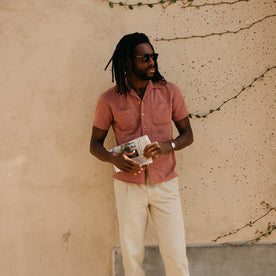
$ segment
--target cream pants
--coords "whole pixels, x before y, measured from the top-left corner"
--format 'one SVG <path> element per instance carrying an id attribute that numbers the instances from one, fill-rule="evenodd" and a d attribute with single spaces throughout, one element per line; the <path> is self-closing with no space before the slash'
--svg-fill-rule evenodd
<path id="1" fill-rule="evenodd" d="M 125 276 L 146 276 L 143 269 L 144 251 L 144 237 L 149 213 L 151 217 L 158 235 L 159 245 L 160 250 L 165 266 L 166 276 L 188 276 L 189 274 L 186 252 L 185 234 L 183 218 L 178 187 L 178 177 L 169 181 L 154 185 L 150 185 L 149 179 L 147 185 L 139 185 L 130 183 L 126 183 L 115 179 L 114 183 L 116 202 L 119 224 L 120 240 L 121 244 Z"/>

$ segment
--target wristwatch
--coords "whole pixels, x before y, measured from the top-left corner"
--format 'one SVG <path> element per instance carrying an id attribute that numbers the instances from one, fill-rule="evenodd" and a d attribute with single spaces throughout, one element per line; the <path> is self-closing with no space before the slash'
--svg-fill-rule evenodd
<path id="1" fill-rule="evenodd" d="M 170 143 L 173 150 L 174 150 L 176 146 L 174 142 L 171 140 Z"/>

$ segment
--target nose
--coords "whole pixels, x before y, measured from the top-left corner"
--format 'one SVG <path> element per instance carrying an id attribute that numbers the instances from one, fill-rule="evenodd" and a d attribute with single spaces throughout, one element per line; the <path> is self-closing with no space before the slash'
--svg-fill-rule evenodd
<path id="1" fill-rule="evenodd" d="M 148 65 L 155 65 L 155 62 L 152 56 L 150 56 L 148 63 Z"/>

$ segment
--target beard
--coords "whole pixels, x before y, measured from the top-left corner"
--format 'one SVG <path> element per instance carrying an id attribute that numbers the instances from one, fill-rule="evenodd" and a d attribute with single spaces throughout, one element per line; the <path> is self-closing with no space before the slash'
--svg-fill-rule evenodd
<path id="1" fill-rule="evenodd" d="M 156 66 L 151 66 L 144 70 L 140 69 L 139 69 L 134 65 L 133 64 L 132 70 L 133 74 L 140 79 L 145 80 L 152 80 L 156 74 L 157 70 Z M 150 68 L 155 68 L 155 73 L 153 74 L 148 73 L 148 69 L 152 69 Z"/>

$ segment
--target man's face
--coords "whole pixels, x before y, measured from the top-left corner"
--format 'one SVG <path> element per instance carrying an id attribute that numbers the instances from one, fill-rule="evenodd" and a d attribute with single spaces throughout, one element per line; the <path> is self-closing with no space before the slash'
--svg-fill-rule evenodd
<path id="1" fill-rule="evenodd" d="M 156 70 L 156 60 L 155 62 L 152 56 L 147 60 L 149 61 L 145 61 L 144 55 L 148 55 L 146 54 L 152 55 L 154 53 L 152 48 L 151 48 L 150 44 L 146 43 L 142 43 L 138 45 L 137 44 L 135 55 L 132 62 L 131 70 L 134 75 L 139 79 L 144 80 L 149 80 L 153 78 L 155 74 Z"/>

